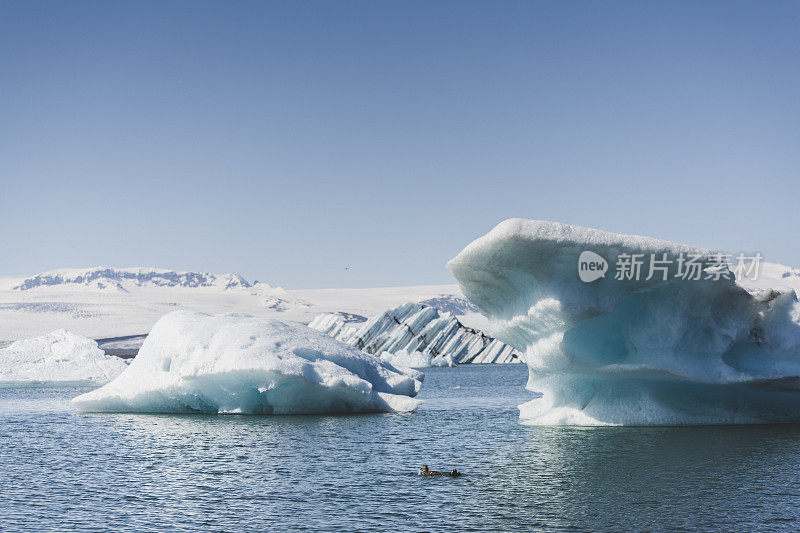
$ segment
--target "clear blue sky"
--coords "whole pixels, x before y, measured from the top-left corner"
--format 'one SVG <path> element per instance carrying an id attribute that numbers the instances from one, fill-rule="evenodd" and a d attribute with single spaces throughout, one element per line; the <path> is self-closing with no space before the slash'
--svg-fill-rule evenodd
<path id="1" fill-rule="evenodd" d="M 0 1 L 0 275 L 27 274 L 58 267 L 135 265 L 228 272 L 293 288 L 374 286 L 452 282 L 443 264 L 470 241 L 507 217 L 543 218 L 730 250 L 759 250 L 768 260 L 800 266 L 800 2 L 177 2 Z"/>

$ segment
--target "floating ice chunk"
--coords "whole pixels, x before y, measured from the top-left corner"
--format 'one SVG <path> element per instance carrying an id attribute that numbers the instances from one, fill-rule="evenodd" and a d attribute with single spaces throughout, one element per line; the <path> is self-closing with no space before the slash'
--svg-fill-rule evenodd
<path id="1" fill-rule="evenodd" d="M 157 322 L 127 370 L 106 386 L 75 398 L 73 402 L 82 410 L 110 412 L 183 412 L 273 414 L 299 414 L 413 410 L 421 402 L 412 398 L 420 390 L 423 374 L 409 369 L 399 369 L 302 325 L 244 315 L 229 314 L 215 316 L 185 311 L 178 311 L 166 315 Z"/>
<path id="2" fill-rule="evenodd" d="M 441 367 L 451 367 L 457 365 L 452 357 L 448 355 L 431 356 L 430 354 L 423 353 L 418 351 L 408 352 L 403 349 L 393 353 L 389 352 L 384 352 L 380 354 L 380 359 L 385 362 L 410 368 Z"/>
<path id="3" fill-rule="evenodd" d="M 121 373 L 127 366 L 124 360 L 104 353 L 95 341 L 62 329 L 39 337 L 17 341 L 0 350 L 0 387 L 35 386 L 50 386 L 55 387 L 96 385 L 106 383 Z"/>
<path id="4" fill-rule="evenodd" d="M 714 276 L 711 268 L 703 271 L 700 280 L 682 278 L 678 258 L 695 256 L 705 261 L 713 257 L 713 252 L 640 236 L 629 236 L 552 222 L 513 219 L 504 222 L 465 248 L 448 266 L 468 298 L 489 318 L 491 334 L 523 351 L 530 370 L 528 388 L 544 395 L 520 407 L 522 420 L 535 424 L 638 424 L 649 425 L 800 422 L 800 306 L 793 291 L 747 291 L 732 280 Z M 588 250 L 607 260 L 609 272 L 587 284 L 578 274 L 578 258 Z M 615 267 L 625 255 L 644 254 L 639 279 L 616 279 Z M 670 259 L 665 270 L 650 276 L 651 254 Z"/>
<path id="5" fill-rule="evenodd" d="M 396 353 L 402 351 L 409 353 L 419 352 L 431 360 L 441 356 L 446 356 L 456 363 L 520 363 L 520 354 L 510 346 L 461 324 L 453 314 L 419 303 L 409 302 L 357 324 L 348 323 L 340 314 L 326 314 L 317 316 L 308 326 L 371 354 Z M 431 366 L 426 363 L 418 366 Z"/>

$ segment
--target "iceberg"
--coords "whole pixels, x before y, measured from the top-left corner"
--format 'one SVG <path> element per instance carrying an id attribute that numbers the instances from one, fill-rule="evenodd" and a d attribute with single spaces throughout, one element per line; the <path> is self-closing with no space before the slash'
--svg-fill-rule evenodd
<path id="1" fill-rule="evenodd" d="M 793 289 L 747 289 L 740 285 L 716 252 L 641 236 L 625 235 L 547 221 L 510 219 L 472 243 L 447 264 L 466 296 L 488 317 L 490 333 L 523 352 L 529 368 L 528 389 L 541 393 L 541 397 L 520 406 L 520 417 L 524 423 L 548 425 L 660 425 L 782 423 L 800 422 L 800 305 Z M 591 266 L 578 260 L 589 251 L 596 271 L 584 281 L 578 270 Z M 700 265 L 699 276 L 687 276 L 687 256 Z M 641 276 L 633 277 L 627 267 L 638 256 Z"/>
<path id="2" fill-rule="evenodd" d="M 20 387 L 37 386 L 64 387 L 97 385 L 105 383 L 116 377 L 128 367 L 125 361 L 115 356 L 106 355 L 98 346 L 97 342 L 66 330 L 61 329 L 39 337 L 17 341 L 0 350 L 0 387 Z"/>
<path id="3" fill-rule="evenodd" d="M 430 354 L 417 351 L 408 352 L 403 349 L 394 353 L 388 352 L 384 352 L 379 355 L 381 360 L 396 366 L 401 366 L 409 368 L 442 367 L 451 367 L 457 365 L 452 357 L 448 355 L 431 356 Z"/>
<path id="4" fill-rule="evenodd" d="M 511 347 L 476 330 L 466 327 L 450 312 L 444 312 L 424 304 L 409 302 L 375 316 L 365 322 L 354 324 L 339 314 L 334 313 L 319 315 L 310 323 L 310 327 L 366 352 L 374 355 L 405 353 L 400 358 L 410 362 L 410 354 L 420 354 L 413 356 L 413 365 L 402 364 L 406 366 L 444 366 L 446 360 L 455 363 L 520 363 L 520 354 Z"/>
<path id="5" fill-rule="evenodd" d="M 391 365 L 300 324 L 239 314 L 210 315 L 187 311 L 176 311 L 162 317 L 147 336 L 138 354 L 127 369 L 114 380 L 98 389 L 74 398 L 73 403 L 81 410 L 93 412 L 129 412 L 295 414 L 408 411 L 415 409 L 421 401 L 413 398 L 420 389 L 424 377 L 420 372 Z"/>

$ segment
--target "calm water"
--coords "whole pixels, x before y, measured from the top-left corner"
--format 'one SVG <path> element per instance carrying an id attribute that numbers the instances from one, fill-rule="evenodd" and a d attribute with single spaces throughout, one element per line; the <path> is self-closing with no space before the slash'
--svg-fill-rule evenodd
<path id="1" fill-rule="evenodd" d="M 532 428 L 518 424 L 516 405 L 530 397 L 523 389 L 527 370 L 521 365 L 428 369 L 423 395 L 428 403 L 417 413 L 346 416 L 272 417 L 185 415 L 93 415 L 74 412 L 67 401 L 80 390 L 26 389 L 0 390 L 0 529 L 7 531 L 195 530 L 216 531 L 308 529 L 462 530 L 800 530 L 800 426 L 667 428 Z M 460 468 L 464 478 L 419 478 L 415 472 L 423 462 L 440 469 Z"/>

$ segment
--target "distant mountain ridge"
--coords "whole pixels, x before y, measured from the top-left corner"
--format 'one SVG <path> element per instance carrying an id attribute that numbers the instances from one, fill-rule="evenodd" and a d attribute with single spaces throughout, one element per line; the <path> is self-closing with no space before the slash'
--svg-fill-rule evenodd
<path id="1" fill-rule="evenodd" d="M 26 278 L 11 289 L 18 291 L 32 290 L 39 287 L 65 285 L 80 285 L 100 289 L 114 289 L 122 291 L 144 287 L 168 287 L 195 288 L 210 287 L 226 290 L 237 288 L 249 288 L 253 286 L 239 274 L 232 273 L 219 275 L 207 272 L 182 271 L 144 267 L 120 268 L 95 267 L 86 269 L 62 269 L 45 272 Z"/>

